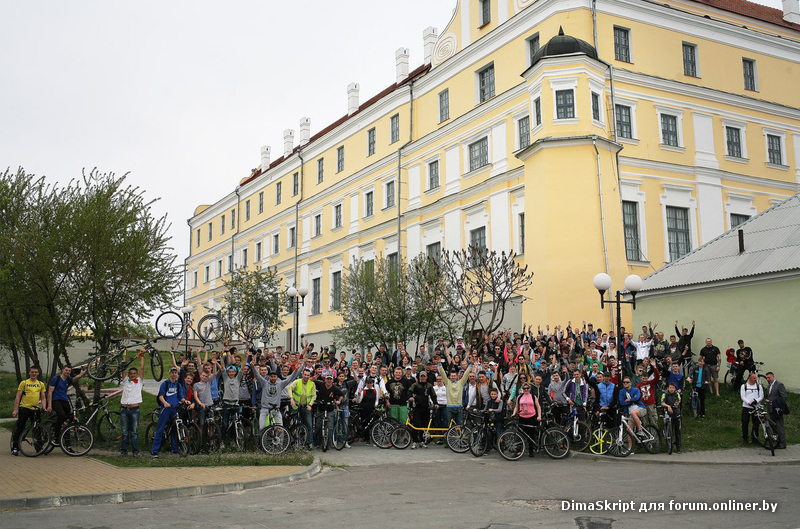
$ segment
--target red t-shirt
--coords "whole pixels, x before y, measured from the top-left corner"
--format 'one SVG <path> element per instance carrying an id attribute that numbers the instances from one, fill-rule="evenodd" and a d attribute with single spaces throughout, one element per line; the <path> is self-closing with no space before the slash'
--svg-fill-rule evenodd
<path id="1" fill-rule="evenodd" d="M 653 378 L 649 380 L 642 380 L 637 386 L 641 392 L 641 400 L 646 405 L 654 405 L 656 397 L 656 387 L 660 377 L 658 369 L 655 369 Z"/>

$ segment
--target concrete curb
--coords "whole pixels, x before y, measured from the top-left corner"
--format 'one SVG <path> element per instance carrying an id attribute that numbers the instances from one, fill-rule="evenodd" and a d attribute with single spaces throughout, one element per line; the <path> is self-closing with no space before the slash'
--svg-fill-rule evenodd
<path id="1" fill-rule="evenodd" d="M 62 495 L 46 497 L 0 499 L 0 511 L 47 508 L 64 506 L 83 505 L 116 504 L 138 501 L 159 500 L 247 490 L 288 483 L 312 477 L 320 473 L 322 468 L 319 458 L 315 458 L 314 462 L 302 470 L 288 475 L 245 482 L 240 482 L 155 489 L 76 495 Z"/>
<path id="2" fill-rule="evenodd" d="M 739 460 L 735 461 L 682 461 L 678 459 L 658 459 L 638 458 L 636 455 L 623 458 L 611 456 L 579 452 L 571 452 L 573 458 L 586 459 L 598 462 L 631 463 L 641 463 L 659 465 L 695 465 L 699 464 L 708 465 L 734 465 L 739 466 L 743 465 L 752 466 L 791 465 L 800 465 L 800 459 L 782 459 L 776 456 L 774 461 L 743 461 Z"/>

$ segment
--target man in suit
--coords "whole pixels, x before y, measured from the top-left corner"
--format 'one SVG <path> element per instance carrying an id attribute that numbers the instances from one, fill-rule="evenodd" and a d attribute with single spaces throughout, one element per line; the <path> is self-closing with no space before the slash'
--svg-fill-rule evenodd
<path id="1" fill-rule="evenodd" d="M 784 412 L 787 400 L 787 393 L 784 384 L 777 381 L 773 373 L 768 371 L 765 376 L 769 384 L 766 397 L 769 404 L 770 415 L 776 426 L 776 432 L 778 436 L 778 446 L 775 448 L 786 449 L 786 434 L 784 424 Z"/>

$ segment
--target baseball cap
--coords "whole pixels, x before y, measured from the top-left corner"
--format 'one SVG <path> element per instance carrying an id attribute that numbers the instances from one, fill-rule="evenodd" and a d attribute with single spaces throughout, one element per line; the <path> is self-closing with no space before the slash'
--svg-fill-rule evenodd
<path id="1" fill-rule="evenodd" d="M 428 375 L 429 374 L 425 371 L 421 371 L 418 376 L 422 377 L 423 376 L 427 377 Z"/>
<path id="2" fill-rule="evenodd" d="M 177 372 L 180 370 L 176 367 L 174 366 L 169 369 L 169 372 Z"/>
<path id="3" fill-rule="evenodd" d="M 332 374 L 330 373 L 329 373 L 323 378 L 328 379 L 332 379 L 334 378 Z"/>

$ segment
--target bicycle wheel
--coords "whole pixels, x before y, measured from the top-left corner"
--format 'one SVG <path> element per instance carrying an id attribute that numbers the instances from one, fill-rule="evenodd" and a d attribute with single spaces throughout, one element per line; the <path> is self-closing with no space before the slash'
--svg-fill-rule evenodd
<path id="1" fill-rule="evenodd" d="M 308 430 L 305 424 L 298 424 L 295 428 L 292 436 L 294 443 L 294 447 L 300 449 L 305 447 L 308 443 Z"/>
<path id="2" fill-rule="evenodd" d="M 145 441 L 150 448 L 151 453 L 152 452 L 154 441 L 155 434 L 157 430 L 157 422 L 151 422 L 147 427 L 145 437 Z"/>
<path id="3" fill-rule="evenodd" d="M 642 443 L 646 451 L 651 454 L 657 454 L 661 452 L 661 440 L 658 431 L 655 427 L 651 426 L 647 426 L 643 428 L 649 435 L 651 439 L 647 441 L 643 441 Z"/>
<path id="4" fill-rule="evenodd" d="M 35 457 L 42 454 L 48 447 L 51 443 L 51 431 L 39 423 L 27 425 L 20 435 L 18 443 L 19 450 L 25 457 Z"/>
<path id="5" fill-rule="evenodd" d="M 96 427 L 96 435 L 98 442 L 105 446 L 114 445 L 118 445 L 122 438 L 121 416 L 120 412 L 113 411 L 105 413 L 97 420 Z"/>
<path id="6" fill-rule="evenodd" d="M 158 407 L 154 408 L 150 415 L 151 421 L 153 423 L 157 423 L 158 421 L 161 410 L 161 406 L 156 406 Z"/>
<path id="7" fill-rule="evenodd" d="M 588 424 L 583 421 L 578 421 L 576 422 L 570 423 L 570 427 L 567 429 L 566 433 L 570 441 L 570 445 L 572 450 L 579 452 L 586 450 L 586 449 L 591 441 L 591 430 Z"/>
<path id="8" fill-rule="evenodd" d="M 88 376 L 92 379 L 98 381 L 107 381 L 114 377 L 119 373 L 120 367 L 120 360 L 118 356 L 114 354 L 99 354 L 92 357 L 86 367 Z"/>
<path id="9" fill-rule="evenodd" d="M 242 335 L 245 338 L 249 341 L 259 338 L 263 335 L 266 329 L 266 319 L 257 313 L 250 313 L 243 318 L 239 325 L 239 331 Z"/>
<path id="10" fill-rule="evenodd" d="M 60 443 L 62 451 L 66 454 L 73 457 L 77 457 L 85 455 L 93 448 L 94 442 L 94 437 L 91 430 L 83 424 L 74 423 L 67 426 L 63 429 L 60 438 Z"/>
<path id="11" fill-rule="evenodd" d="M 517 430 L 512 428 L 503 432 L 498 439 L 498 450 L 503 458 L 510 461 L 514 461 L 520 459 L 524 454 L 526 450 L 526 442 L 524 438 Z"/>
<path id="12" fill-rule="evenodd" d="M 589 449 L 592 454 L 602 455 L 608 452 L 611 442 L 610 431 L 604 427 L 595 429 L 592 433 L 591 440 L 589 445 Z"/>
<path id="13" fill-rule="evenodd" d="M 154 381 L 161 381 L 163 376 L 163 359 L 160 352 L 156 350 L 150 350 L 150 359 L 151 371 Z"/>
<path id="14" fill-rule="evenodd" d="M 543 448 L 548 456 L 554 459 L 563 459 L 570 453 L 570 445 L 569 440 L 565 433 L 560 428 L 547 428 L 543 437 Z M 606 434 L 610 432 L 605 429 Z"/>
<path id="15" fill-rule="evenodd" d="M 484 455 L 488 449 L 488 438 L 486 428 L 479 428 L 476 430 L 472 431 L 470 440 L 469 449 L 473 456 L 480 457 Z"/>
<path id="16" fill-rule="evenodd" d="M 470 442 L 471 430 L 465 426 L 459 425 L 453 425 L 448 430 L 445 436 L 447 446 L 453 451 L 457 453 L 464 453 L 468 451 Z"/>
<path id="17" fill-rule="evenodd" d="M 323 421 L 320 431 L 321 431 L 321 443 L 322 451 L 325 452 L 328 450 L 330 441 L 329 423 L 326 417 Z"/>
<path id="18" fill-rule="evenodd" d="M 237 450 L 241 451 L 245 451 L 245 434 L 243 425 L 239 422 L 235 422 L 233 425 L 233 434 L 235 443 Z"/>
<path id="19" fill-rule="evenodd" d="M 57 419 L 52 415 L 45 420 L 40 424 L 45 428 L 51 433 L 51 440 L 57 440 L 55 434 L 55 424 Z M 55 446 L 51 441 L 41 454 L 43 455 L 47 455 L 55 449 Z M 67 423 L 62 424 L 62 428 L 65 428 Z M 60 435 L 59 433 L 58 439 L 60 439 Z"/>
<path id="20" fill-rule="evenodd" d="M 699 397 L 692 395 L 690 404 L 691 406 L 692 414 L 694 419 L 697 419 L 699 415 Z"/>
<path id="21" fill-rule="evenodd" d="M 177 438 L 178 452 L 181 457 L 187 456 L 189 452 L 189 437 L 188 430 L 185 424 L 181 423 L 176 425 L 175 430 L 175 434 Z"/>
<path id="22" fill-rule="evenodd" d="M 227 333 L 227 327 L 223 320 L 217 315 L 213 314 L 209 314 L 200 319 L 197 328 L 198 337 L 203 341 L 209 343 L 216 343 L 223 339 Z"/>
<path id="23" fill-rule="evenodd" d="M 341 450 L 344 448 L 347 441 L 347 433 L 345 429 L 345 422 L 342 416 L 338 416 L 334 427 L 333 438 L 333 445 L 336 450 Z"/>
<path id="24" fill-rule="evenodd" d="M 187 426 L 188 437 L 189 453 L 193 454 L 199 454 L 202 448 L 202 437 L 199 425 L 193 423 Z"/>
<path id="25" fill-rule="evenodd" d="M 392 447 L 391 436 L 394 426 L 388 421 L 381 420 L 372 425 L 370 429 L 370 438 L 373 444 L 379 448 L 386 449 Z"/>
<path id="26" fill-rule="evenodd" d="M 182 335 L 184 330 L 185 322 L 184 318 L 179 314 L 173 311 L 165 311 L 158 316 L 155 323 L 156 331 L 160 337 L 167 339 L 175 339 Z"/>
<path id="27" fill-rule="evenodd" d="M 407 448 L 411 443 L 411 433 L 408 428 L 404 425 L 399 425 L 394 428 L 391 434 L 391 443 L 394 448 L 402 450 Z"/>
<path id="28" fill-rule="evenodd" d="M 671 420 L 665 420 L 663 425 L 664 441 L 666 443 L 666 447 L 668 455 L 671 455 L 673 451 L 672 432 Z"/>
<path id="29" fill-rule="evenodd" d="M 278 455 L 283 453 L 289 448 L 291 441 L 291 436 L 288 430 L 282 426 L 274 424 L 263 429 L 260 433 L 259 445 L 264 452 L 271 455 Z"/>
<path id="30" fill-rule="evenodd" d="M 776 445 L 776 439 L 774 430 L 770 424 L 766 421 L 763 422 L 759 421 L 759 426 L 756 431 L 757 440 L 760 446 L 770 451 L 774 457 L 774 449 Z M 754 415 L 753 420 L 758 420 Z"/>
<path id="31" fill-rule="evenodd" d="M 204 450 L 208 453 L 216 452 L 219 451 L 221 444 L 221 436 L 219 427 L 215 422 L 210 422 L 205 425 L 204 431 L 203 444 Z"/>
<path id="32" fill-rule="evenodd" d="M 611 436 L 609 449 L 609 453 L 616 457 L 628 457 L 633 451 L 633 444 L 630 435 L 626 429 L 622 429 L 621 434 L 619 428 L 615 428 L 609 431 Z"/>

